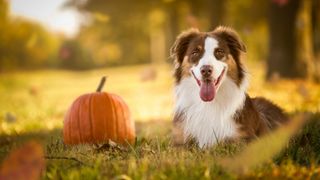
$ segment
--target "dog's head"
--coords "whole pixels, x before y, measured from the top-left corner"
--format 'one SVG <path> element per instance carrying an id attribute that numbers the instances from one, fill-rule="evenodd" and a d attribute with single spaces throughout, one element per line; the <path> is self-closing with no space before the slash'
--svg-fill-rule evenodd
<path id="1" fill-rule="evenodd" d="M 242 52 L 246 52 L 246 48 L 235 31 L 230 28 L 220 26 L 211 32 L 200 32 L 194 28 L 182 33 L 177 37 L 176 41 L 171 49 L 171 54 L 175 59 L 175 66 L 176 64 L 175 74 L 176 82 L 179 83 L 183 79 L 192 76 L 199 86 L 199 93 L 202 100 L 206 102 L 213 100 L 221 85 L 228 76 L 236 85 L 240 86 L 244 77 L 244 70 L 241 61 L 241 56 Z"/>

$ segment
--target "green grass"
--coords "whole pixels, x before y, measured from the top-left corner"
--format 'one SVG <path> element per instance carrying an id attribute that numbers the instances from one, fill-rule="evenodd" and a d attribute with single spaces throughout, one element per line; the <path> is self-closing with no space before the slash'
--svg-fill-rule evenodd
<path id="1" fill-rule="evenodd" d="M 226 179 L 249 178 L 291 178 L 295 177 L 302 178 L 319 176 L 320 148 L 320 121 L 320 86 L 311 82 L 280 80 L 270 83 L 263 82 L 263 66 L 259 64 L 251 64 L 251 85 L 248 93 L 253 96 L 262 95 L 283 107 L 293 116 L 299 112 L 307 112 L 311 114 L 308 125 L 299 131 L 297 135 L 288 144 L 284 144 L 284 149 L 272 159 L 244 173 L 235 173 L 220 165 L 220 159 L 235 157 L 248 147 L 244 143 L 238 142 L 231 144 L 220 144 L 210 149 L 201 150 L 194 146 L 184 147 L 174 147 L 171 142 L 170 136 L 173 101 L 172 89 L 173 83 L 171 67 L 166 65 L 156 66 L 157 78 L 153 81 L 141 82 L 141 72 L 145 70 L 148 66 L 138 66 L 78 72 L 60 71 L 51 71 L 19 72 L 0 75 L 0 160 L 4 160 L 8 153 L 30 140 L 36 140 L 43 145 L 46 157 L 46 170 L 42 175 L 42 179 Z M 115 93 L 123 97 L 130 107 L 134 119 L 136 123 L 137 141 L 135 145 L 128 147 L 105 145 L 100 148 L 88 145 L 70 146 L 63 145 L 62 132 L 64 114 L 75 98 L 82 94 L 94 92 L 102 75 L 108 75 L 105 91 Z M 258 155 L 253 154 L 250 159 Z"/>

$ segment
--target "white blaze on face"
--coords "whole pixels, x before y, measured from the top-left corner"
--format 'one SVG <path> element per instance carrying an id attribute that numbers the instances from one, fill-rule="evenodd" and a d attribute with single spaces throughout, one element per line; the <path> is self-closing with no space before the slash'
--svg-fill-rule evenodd
<path id="1" fill-rule="evenodd" d="M 225 73 L 227 68 L 227 64 L 221 61 L 217 60 L 218 59 L 214 56 L 214 52 L 218 45 L 218 41 L 215 39 L 211 37 L 206 37 L 204 45 L 204 51 L 203 55 L 199 61 L 199 63 L 191 68 L 192 73 L 195 77 L 196 80 L 200 86 L 200 90 L 199 94 L 201 99 L 206 102 L 209 102 L 213 100 L 220 86 L 224 79 L 226 73 Z M 202 67 L 204 67 L 204 66 L 208 67 L 209 66 L 212 68 L 212 72 L 210 80 L 208 82 L 208 77 L 202 77 L 201 72 Z"/>
<path id="2" fill-rule="evenodd" d="M 214 51 L 218 46 L 218 41 L 215 39 L 211 37 L 206 37 L 204 47 L 204 53 L 202 57 L 197 65 L 192 67 L 191 69 L 197 78 L 201 81 L 202 77 L 200 70 L 203 65 L 209 65 L 213 67 L 213 78 L 216 79 L 220 76 L 224 68 L 227 68 L 227 64 L 216 59 L 216 58 L 214 55 Z"/>

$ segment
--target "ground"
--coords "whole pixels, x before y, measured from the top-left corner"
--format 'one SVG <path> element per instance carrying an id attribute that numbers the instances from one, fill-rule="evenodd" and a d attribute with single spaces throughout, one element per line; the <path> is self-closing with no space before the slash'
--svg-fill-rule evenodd
<path id="1" fill-rule="evenodd" d="M 252 177 L 259 178 L 281 177 L 294 178 L 319 177 L 320 146 L 318 129 L 320 117 L 320 85 L 309 81 L 275 79 L 271 82 L 264 82 L 264 68 L 263 64 L 255 62 L 249 64 L 250 81 L 249 94 L 253 96 L 264 96 L 285 109 L 294 118 L 302 112 L 307 112 L 304 118 L 310 120 L 304 128 L 300 127 L 294 132 L 299 134 L 289 142 L 284 141 L 280 146 L 285 148 L 280 152 L 276 152 L 262 160 L 252 168 L 239 171 L 229 167 L 228 160 L 235 160 L 234 164 L 244 158 L 259 159 L 259 152 L 254 151 L 248 158 L 242 152 L 251 152 L 252 146 L 239 142 L 231 144 L 220 144 L 210 149 L 203 150 L 193 146 L 187 147 L 173 147 L 170 138 L 171 123 L 173 103 L 173 87 L 172 70 L 170 65 L 144 65 L 103 69 L 79 72 L 74 72 L 58 70 L 48 70 L 20 72 L 13 72 L 0 75 L 0 161 L 2 162 L 10 152 L 30 140 L 36 140 L 44 147 L 46 162 L 46 168 L 42 175 L 42 179 L 201 179 L 210 179 L 214 178 L 225 179 L 247 178 Z M 98 148 L 91 145 L 67 146 L 63 144 L 62 133 L 64 115 L 75 98 L 86 93 L 94 92 L 100 80 L 105 74 L 108 78 L 104 90 L 120 95 L 126 101 L 130 108 L 136 124 L 137 138 L 136 144 L 128 147 L 123 147 L 116 145 L 105 145 Z M 142 82 L 142 77 L 151 69 L 156 69 L 156 79 Z M 255 147 L 261 148 L 258 141 Z M 265 141 L 261 140 L 260 144 Z"/>

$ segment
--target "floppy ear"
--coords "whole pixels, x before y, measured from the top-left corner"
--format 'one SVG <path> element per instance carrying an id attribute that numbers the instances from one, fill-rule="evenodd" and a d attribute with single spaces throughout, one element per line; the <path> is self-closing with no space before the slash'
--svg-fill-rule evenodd
<path id="1" fill-rule="evenodd" d="M 226 41 L 230 51 L 230 53 L 235 61 L 239 71 L 238 70 L 238 74 L 239 80 L 243 79 L 244 75 L 244 69 L 242 63 L 240 63 L 241 59 L 241 52 L 246 52 L 246 48 L 236 31 L 228 27 L 219 26 L 212 32 L 220 38 Z"/>
<path id="2" fill-rule="evenodd" d="M 170 50 L 171 58 L 172 56 L 175 60 L 177 62 L 181 64 L 183 60 L 187 50 L 189 44 L 191 40 L 199 34 L 199 30 L 193 28 L 191 29 L 190 29 L 181 33 L 176 39 L 175 43 L 173 45 Z"/>
<path id="3" fill-rule="evenodd" d="M 230 52 L 234 57 L 236 59 L 238 58 L 241 52 L 246 52 L 246 48 L 244 44 L 241 40 L 237 32 L 232 29 L 232 28 L 222 26 L 218 26 L 213 32 L 215 34 L 220 37 L 226 41 L 229 48 L 231 52 Z"/>

